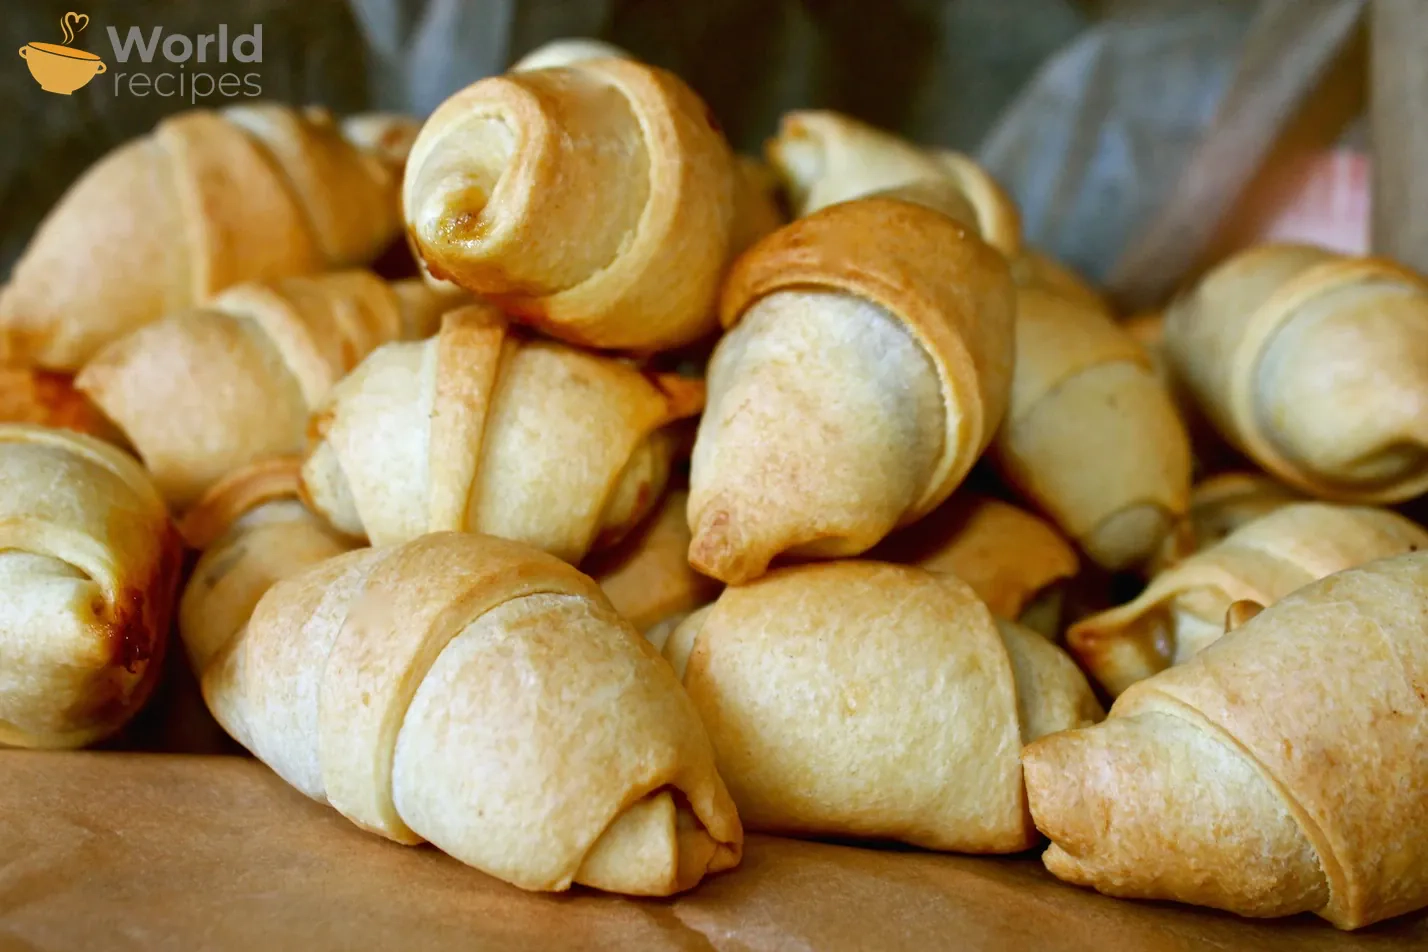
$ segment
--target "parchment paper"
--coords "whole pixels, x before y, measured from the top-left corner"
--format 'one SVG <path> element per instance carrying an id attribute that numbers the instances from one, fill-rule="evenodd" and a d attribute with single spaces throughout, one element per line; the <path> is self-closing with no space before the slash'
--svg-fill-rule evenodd
<path id="1" fill-rule="evenodd" d="M 1420 950 L 1428 946 L 1428 916 L 1419 914 L 1349 936 L 1308 915 L 1266 924 L 1174 905 L 1117 901 L 1053 881 L 1034 857 L 978 858 L 751 837 L 742 866 L 672 900 L 629 900 L 578 889 L 558 897 L 523 893 L 427 848 L 402 847 L 361 832 L 334 812 L 292 791 L 258 762 L 245 758 L 89 753 L 2 752 L 0 770 L 0 952 L 94 949 L 130 950 L 349 949 L 401 952 L 418 949 L 545 950 L 817 950 L 821 952 L 1036 949 L 1045 952 L 1187 952 L 1204 948 L 1296 952 Z"/>

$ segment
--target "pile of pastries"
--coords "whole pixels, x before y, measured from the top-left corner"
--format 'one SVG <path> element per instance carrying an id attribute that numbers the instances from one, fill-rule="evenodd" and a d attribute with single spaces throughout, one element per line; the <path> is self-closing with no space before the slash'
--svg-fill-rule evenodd
<path id="1" fill-rule="evenodd" d="M 734 155 L 703 102 L 675 76 L 583 40 L 555 44 L 453 95 L 424 122 L 265 105 L 179 114 L 99 161 L 50 212 L 0 296 L 0 746 L 75 748 L 114 735 L 153 691 L 172 624 L 218 723 L 291 785 L 379 836 L 438 848 L 520 888 L 669 895 L 739 863 L 745 829 L 989 854 L 1040 848 L 1053 875 L 1115 896 L 1179 900 L 1261 917 L 1310 912 L 1350 929 L 1428 906 L 1428 550 L 1428 531 L 1392 507 L 1428 492 L 1428 283 L 1394 263 L 1295 246 L 1257 247 L 1219 265 L 1157 314 L 1120 322 L 1094 288 L 1022 242 L 1016 207 L 967 156 L 923 148 L 831 112 L 788 114 L 761 160 Z M 405 233 L 410 275 L 380 277 L 367 267 Z M 1240 470 L 1212 472 L 1218 439 L 1238 454 Z"/>

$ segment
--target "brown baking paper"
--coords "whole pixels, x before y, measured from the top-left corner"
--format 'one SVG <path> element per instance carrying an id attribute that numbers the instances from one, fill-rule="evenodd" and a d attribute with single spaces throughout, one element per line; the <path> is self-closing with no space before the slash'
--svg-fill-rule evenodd
<path id="1" fill-rule="evenodd" d="M 1428 917 L 1421 913 L 1348 936 L 1309 916 L 1264 923 L 1167 904 L 1121 902 L 1055 882 L 1033 857 L 973 858 L 750 837 L 742 866 L 672 900 L 630 900 L 579 889 L 560 896 L 528 894 L 470 869 L 431 848 L 402 847 L 363 833 L 329 809 L 308 801 L 250 758 L 108 753 L 2 752 L 0 756 L 0 951 L 93 949 L 134 950 L 322 949 L 641 950 L 925 950 L 940 949 L 1137 950 L 1252 949 L 1270 952 L 1370 949 L 1380 952 L 1428 948 Z"/>

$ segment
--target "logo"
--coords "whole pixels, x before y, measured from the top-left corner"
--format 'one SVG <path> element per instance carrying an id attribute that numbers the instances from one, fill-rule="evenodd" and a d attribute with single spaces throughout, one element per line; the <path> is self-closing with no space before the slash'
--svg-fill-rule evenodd
<path id="1" fill-rule="evenodd" d="M 106 71 L 106 65 L 98 55 L 72 47 L 77 31 L 83 31 L 90 21 L 86 14 L 67 12 L 61 20 L 63 44 L 32 42 L 19 49 L 19 56 L 27 62 L 30 73 L 43 90 L 54 94 L 69 95 L 88 84 L 93 77 Z"/>

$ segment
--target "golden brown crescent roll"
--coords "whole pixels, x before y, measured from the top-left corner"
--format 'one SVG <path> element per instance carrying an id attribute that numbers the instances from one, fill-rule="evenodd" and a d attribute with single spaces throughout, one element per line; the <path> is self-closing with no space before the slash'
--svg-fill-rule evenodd
<path id="1" fill-rule="evenodd" d="M 406 165 L 403 199 L 410 238 L 432 274 L 475 292 L 555 337 L 586 346 L 652 351 L 694 342 L 715 329 L 714 303 L 728 254 L 734 206 L 734 164 L 728 147 L 700 99 L 672 74 L 626 58 L 578 59 L 560 68 L 521 70 L 477 82 L 449 98 L 427 119 Z"/>
<path id="2" fill-rule="evenodd" d="M 794 111 L 782 117 L 778 136 L 766 145 L 767 158 L 784 183 L 796 215 L 804 216 L 832 204 L 884 192 L 937 209 L 967 226 L 1010 259 L 1018 258 L 1021 248 L 1020 217 L 1013 202 L 988 173 L 968 157 L 958 152 L 927 150 L 847 116 L 831 111 Z"/>
<path id="3" fill-rule="evenodd" d="M 1020 851 L 1037 841 L 1026 807 L 1018 753 L 1023 743 L 1049 732 L 1091 723 L 1103 716 L 1082 674 L 1064 653 L 1041 636 L 993 616 L 967 585 L 953 576 L 879 562 L 845 561 L 781 568 L 746 586 L 728 588 L 714 604 L 691 614 L 662 646 L 708 728 L 720 770 L 748 829 L 799 835 L 895 839 L 932 849 L 985 853 Z"/>
<path id="4" fill-rule="evenodd" d="M 672 616 L 685 614 L 712 601 L 722 588 L 719 583 L 695 571 L 686 560 L 690 538 L 686 515 L 688 493 L 677 489 L 666 494 L 658 510 L 618 545 L 592 555 L 581 568 L 598 582 L 616 610 L 641 632 L 645 632 L 657 623 Z"/>
<path id="5" fill-rule="evenodd" d="M 729 257 L 736 255 L 785 222 L 776 197 L 778 186 L 774 172 L 760 160 L 745 155 L 734 155 L 733 211 L 728 252 Z M 511 72 L 536 70 L 572 66 L 590 60 L 613 58 L 631 60 L 636 59 L 629 52 L 607 42 L 591 38 L 565 38 L 551 41 L 528 53 L 511 67 Z"/>
<path id="6" fill-rule="evenodd" d="M 330 528 L 298 500 L 298 462 L 294 459 L 266 460 L 237 471 L 213 487 L 185 516 L 179 530 L 189 545 L 202 552 L 179 604 L 179 629 L 194 672 L 200 674 L 247 623 L 260 598 L 276 582 L 353 548 L 353 543 Z"/>
<path id="7" fill-rule="evenodd" d="M 1165 541 L 1151 566 L 1152 574 L 1158 574 L 1197 552 L 1217 543 L 1241 526 L 1291 503 L 1305 500 L 1304 496 L 1260 472 L 1225 472 L 1192 485 L 1188 514 Z"/>
<path id="8" fill-rule="evenodd" d="M 1353 929 L 1428 906 L 1428 628 L 1428 552 L 1373 562 L 1309 584 L 1266 610 L 1189 662 L 1131 686 L 1099 726 L 1045 736 L 1022 752 L 1030 804 L 1037 826 L 1054 841 L 1042 858 L 1053 875 L 1118 897 L 1178 900 L 1258 917 L 1313 912 L 1341 928 Z"/>
<path id="9" fill-rule="evenodd" d="M 996 617 L 1011 619 L 1054 639 L 1059 634 L 1061 601 L 1058 583 L 1075 576 L 1080 562 L 1072 545 L 1048 522 L 1016 506 L 988 496 L 959 492 L 928 516 L 889 537 L 869 554 L 872 558 L 917 565 L 932 572 L 949 572 L 966 582 Z"/>
<path id="10" fill-rule="evenodd" d="M 420 343 L 392 343 L 379 348 L 333 389 L 311 423 L 314 437 L 303 466 L 303 498 L 342 532 L 383 545 L 440 530 L 479 532 L 527 542 L 576 564 L 589 550 L 617 543 L 660 501 L 677 441 L 667 425 L 698 412 L 703 402 L 703 384 L 671 374 L 644 374 L 628 363 L 517 334 L 493 307 L 473 305 L 447 315 L 438 335 Z"/>
<path id="11" fill-rule="evenodd" d="M 247 464 L 269 457 L 302 453 L 309 417 L 335 383 L 377 346 L 394 340 L 424 336 L 436 328 L 436 302 L 452 302 L 416 278 L 390 285 L 368 272 L 354 271 L 285 279 L 269 284 L 245 284 L 230 288 L 198 308 L 181 311 L 136 330 L 105 347 L 80 373 L 76 385 L 123 429 L 171 506 L 181 512 L 218 480 Z"/>
<path id="12" fill-rule="evenodd" d="M 1166 311 L 1166 348 L 1171 362 L 1220 434 L 1274 476 L 1312 496 L 1346 502 L 1398 502 L 1428 491 L 1428 430 L 1422 409 L 1428 396 L 1428 287 L 1420 277 L 1387 260 L 1348 258 L 1308 246 L 1270 245 L 1244 251 L 1217 267 Z"/>
<path id="13" fill-rule="evenodd" d="M 709 399 L 693 453 L 689 518 L 693 536 L 689 561 L 703 572 L 733 585 L 759 576 L 778 555 L 826 558 L 863 553 L 896 527 L 918 519 L 949 497 L 985 448 L 1003 415 L 1011 373 L 1014 298 L 1006 261 L 992 249 L 945 216 L 919 205 L 886 197 L 845 202 L 796 221 L 763 240 L 738 259 L 723 290 L 721 319 L 728 330 L 708 366 Z"/>
<path id="14" fill-rule="evenodd" d="M 66 375 L 30 368 L 0 367 L 0 423 L 26 423 L 71 430 L 91 435 L 120 445 L 124 439 L 114 427 L 83 394 L 75 389 L 72 378 Z"/>
<path id="15" fill-rule="evenodd" d="M 1370 507 L 1352 507 L 1323 503 L 1289 503 L 1241 526 L 1218 543 L 1191 556 L 1157 576 L 1135 601 L 1080 621 L 1068 630 L 1067 646 L 1087 671 L 1113 696 L 1168 666 L 1183 663 L 1222 636 L 1230 604 L 1241 600 L 1268 606 L 1309 582 L 1370 561 L 1428 547 L 1428 531 L 1394 512 Z"/>
<path id="16" fill-rule="evenodd" d="M 107 442 L 69 431 L 28 425 L 0 424 L 0 746 L 72 748 L 91 744 L 117 731 L 146 702 L 161 669 L 181 559 L 181 546 L 157 491 L 136 461 Z"/>
<path id="17" fill-rule="evenodd" d="M 96 163 L 69 189 L 39 227 L 0 296 L 0 363 L 32 363 L 50 370 L 75 371 L 106 343 L 167 314 L 192 305 L 231 285 L 360 264 L 372 259 L 399 234 L 398 178 L 389 165 L 349 144 L 327 111 L 265 104 L 182 112 L 161 122 L 151 134 L 120 146 Z"/>
<path id="18" fill-rule="evenodd" d="M 744 837 L 734 805 L 718 775 L 708 735 L 669 667 L 612 608 L 595 583 L 562 561 L 523 544 L 471 534 L 436 533 L 400 545 L 341 554 L 276 583 L 262 598 L 248 623 L 224 645 L 207 645 L 201 683 L 205 699 L 224 729 L 300 791 L 330 805 L 360 827 L 401 843 L 429 841 L 462 861 L 525 889 L 565 890 L 574 883 L 637 895 L 670 895 L 738 862 Z"/>
<path id="19" fill-rule="evenodd" d="M 1026 287 L 1017 293 L 1016 359 L 1007 418 L 993 445 L 993 457 L 1008 481 L 1050 515 L 1099 565 L 1117 571 L 1150 558 L 1187 509 L 1191 470 L 1190 443 L 1168 392 L 1153 372 L 1144 350 L 1101 310 L 1038 287 Z"/>

